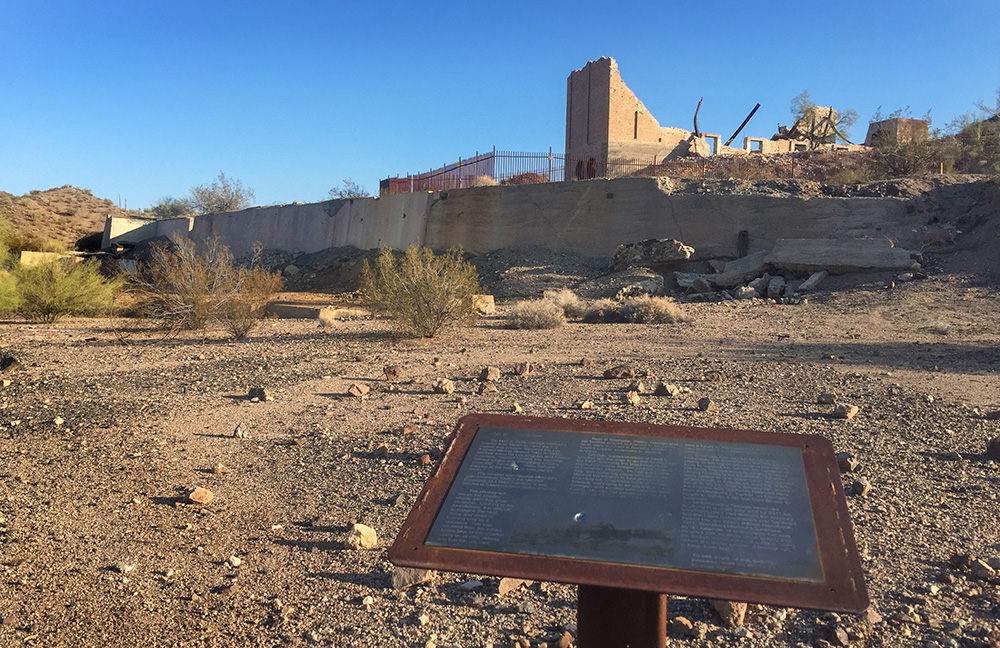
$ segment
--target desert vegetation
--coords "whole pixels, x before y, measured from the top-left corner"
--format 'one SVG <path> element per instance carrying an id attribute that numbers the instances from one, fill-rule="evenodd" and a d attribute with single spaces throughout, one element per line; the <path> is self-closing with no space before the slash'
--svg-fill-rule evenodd
<path id="1" fill-rule="evenodd" d="M 472 297 L 482 291 L 476 269 L 464 259 L 460 248 L 454 248 L 441 254 L 413 244 L 399 257 L 386 247 L 372 264 L 365 261 L 361 281 L 361 294 L 366 302 L 384 312 L 393 320 L 399 333 L 419 337 L 432 337 L 448 324 L 468 325 L 476 320 L 477 314 Z"/>
<path id="2" fill-rule="evenodd" d="M 236 265 L 230 250 L 215 239 L 209 239 L 200 254 L 192 241 L 183 240 L 172 246 L 158 246 L 154 248 L 152 258 L 128 278 L 126 313 L 153 321 L 168 329 L 203 329 L 213 325 L 221 326 L 235 339 L 244 339 L 264 315 L 267 303 L 281 287 L 280 274 L 270 272 L 260 266 L 242 267 Z"/>

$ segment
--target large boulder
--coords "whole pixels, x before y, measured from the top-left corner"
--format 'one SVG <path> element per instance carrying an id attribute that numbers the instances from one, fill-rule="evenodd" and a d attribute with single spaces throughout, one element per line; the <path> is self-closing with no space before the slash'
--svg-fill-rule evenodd
<path id="1" fill-rule="evenodd" d="M 639 242 L 619 245 L 614 254 L 610 265 L 613 270 L 618 271 L 631 267 L 638 266 L 646 267 L 687 261 L 691 257 L 695 250 L 679 241 L 672 239 L 649 239 Z"/>

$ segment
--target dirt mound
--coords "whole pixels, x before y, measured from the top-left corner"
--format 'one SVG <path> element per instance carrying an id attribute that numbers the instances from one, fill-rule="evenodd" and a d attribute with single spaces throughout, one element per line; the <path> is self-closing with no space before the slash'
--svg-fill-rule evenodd
<path id="1" fill-rule="evenodd" d="M 20 197 L 0 191 L 0 218 L 6 219 L 25 237 L 36 239 L 40 244 L 55 243 L 57 247 L 74 247 L 79 239 L 90 232 L 103 231 L 106 216 L 127 216 L 125 210 L 120 209 L 109 199 L 102 199 L 93 195 L 90 190 L 66 185 L 42 191 L 36 189 Z"/>
<path id="2" fill-rule="evenodd" d="M 545 290 L 571 288 L 584 281 L 607 273 L 608 259 L 593 257 L 574 252 L 533 245 L 519 245 L 499 249 L 474 257 L 471 261 L 477 269 L 484 287 L 498 299 L 520 299 L 539 298 Z"/>

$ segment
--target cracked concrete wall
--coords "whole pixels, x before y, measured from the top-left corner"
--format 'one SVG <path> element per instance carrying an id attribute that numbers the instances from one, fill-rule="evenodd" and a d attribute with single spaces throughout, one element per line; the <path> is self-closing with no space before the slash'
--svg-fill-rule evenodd
<path id="1" fill-rule="evenodd" d="M 540 244 L 609 258 L 618 244 L 653 238 L 674 238 L 696 249 L 694 260 L 738 256 L 740 231 L 748 232 L 749 250 L 769 250 L 777 239 L 820 237 L 855 238 L 888 237 L 905 247 L 913 236 L 907 224 L 904 201 L 872 198 L 786 197 L 672 193 L 669 180 L 645 177 L 475 188 L 250 209 L 237 212 L 195 217 L 190 232 L 177 228 L 174 236 L 189 236 L 198 242 L 215 235 L 238 256 L 250 254 L 258 241 L 266 247 L 306 253 L 347 245 L 370 249 L 385 246 L 402 249 L 415 242 L 440 250 L 456 245 L 476 254 L 512 245 Z M 150 239 L 158 230 L 140 228 L 116 237 L 118 241 Z"/>

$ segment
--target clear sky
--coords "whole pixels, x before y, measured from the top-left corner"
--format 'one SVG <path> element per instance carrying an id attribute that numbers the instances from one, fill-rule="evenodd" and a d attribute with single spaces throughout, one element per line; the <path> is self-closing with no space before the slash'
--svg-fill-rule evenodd
<path id="1" fill-rule="evenodd" d="M 771 1 L 665 2 L 398 2 L 151 0 L 0 0 L 0 189 L 17 194 L 71 183 L 134 208 L 149 206 L 162 196 L 184 196 L 193 185 L 209 183 L 222 171 L 256 190 L 256 204 L 318 201 L 348 176 L 375 193 L 380 178 L 425 170 L 484 150 L 563 151 L 567 74 L 602 56 L 616 57 L 622 77 L 662 125 L 689 128 L 698 98 L 705 97 L 699 120 L 700 130 L 729 136 L 757 101 L 763 105 L 742 135 L 770 137 L 778 124 L 790 125 L 790 100 L 807 88 L 816 104 L 855 109 L 860 115 L 852 139 L 862 139 L 872 114 L 910 106 L 915 118 L 932 109 L 933 126 L 941 126 L 980 103 L 994 104 L 1000 81 L 1000 4 L 997 0 L 786 2 Z"/>

